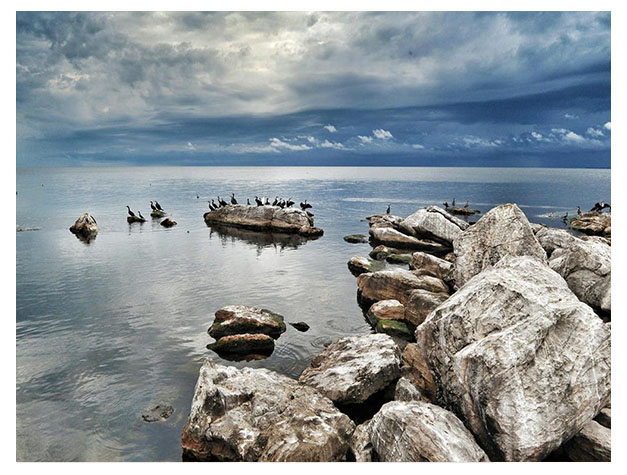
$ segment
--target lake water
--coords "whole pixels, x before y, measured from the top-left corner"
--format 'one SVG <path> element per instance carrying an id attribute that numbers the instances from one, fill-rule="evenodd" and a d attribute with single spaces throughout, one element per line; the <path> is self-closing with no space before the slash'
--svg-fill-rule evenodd
<path id="1" fill-rule="evenodd" d="M 562 227 L 561 214 L 575 215 L 577 205 L 587 210 L 598 200 L 610 201 L 610 171 L 593 169 L 383 168 L 151 168 L 17 168 L 17 225 L 40 229 L 16 233 L 17 313 L 17 459 L 33 461 L 181 461 L 179 438 L 189 408 L 199 367 L 206 356 L 221 360 L 205 346 L 212 341 L 207 332 L 216 309 L 229 304 L 261 305 L 285 316 L 287 321 L 306 321 L 312 328 L 303 334 L 288 326 L 268 360 L 224 364 L 270 368 L 295 378 L 326 343 L 344 336 L 371 332 L 356 301 L 356 282 L 345 264 L 352 255 L 368 255 L 369 244 L 346 244 L 341 237 L 350 233 L 367 233 L 366 216 L 384 212 L 389 203 L 393 214 L 406 216 L 423 206 L 456 201 L 484 211 L 504 202 L 516 202 L 532 221 Z M 224 234 L 207 228 L 202 218 L 209 200 L 218 194 L 227 198 L 232 191 L 241 202 L 256 195 L 292 197 L 297 203 L 306 199 L 312 203 L 316 226 L 324 228 L 324 237 L 307 242 L 294 238 L 272 243 L 259 233 L 241 232 Z M 126 221 L 126 205 L 149 216 L 149 201 L 157 199 L 179 225 L 165 230 L 155 221 L 130 225 Z M 96 240 L 86 245 L 67 230 L 82 212 L 92 213 L 101 228 Z M 143 423 L 140 413 L 161 400 L 172 405 L 176 411 L 166 422 Z"/>

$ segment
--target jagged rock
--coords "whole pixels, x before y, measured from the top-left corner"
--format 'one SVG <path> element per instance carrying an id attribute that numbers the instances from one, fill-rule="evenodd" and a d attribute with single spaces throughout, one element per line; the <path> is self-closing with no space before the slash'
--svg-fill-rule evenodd
<path id="1" fill-rule="evenodd" d="M 433 310 L 449 298 L 449 294 L 442 292 L 433 292 L 422 289 L 409 291 L 408 297 L 406 301 L 404 319 L 415 326 L 419 326 Z"/>
<path id="2" fill-rule="evenodd" d="M 241 333 L 219 337 L 216 342 L 207 345 L 207 348 L 214 351 L 220 355 L 225 354 L 266 355 L 270 355 L 274 349 L 274 339 L 268 335 L 260 333 Z"/>
<path id="3" fill-rule="evenodd" d="M 599 412 L 599 414 L 593 419 L 603 426 L 609 429 L 611 429 L 611 408 L 607 407 L 603 409 Z"/>
<path id="4" fill-rule="evenodd" d="M 314 227 L 314 219 L 304 211 L 296 208 L 281 208 L 277 206 L 251 206 L 239 205 L 228 205 L 205 213 L 204 218 L 207 225 L 213 224 L 240 227 L 257 231 L 268 231 L 286 233 L 294 233 L 306 236 L 321 236 L 324 230 Z"/>
<path id="5" fill-rule="evenodd" d="M 373 334 L 361 336 L 342 338 L 328 347 L 321 353 L 314 357 L 308 367 L 304 370 L 299 379 L 301 383 L 317 388 L 320 392 L 335 402 L 342 404 L 350 404 L 363 403 L 371 396 L 386 388 L 399 377 L 400 367 L 400 350 L 391 337 L 383 334 Z"/>
<path id="6" fill-rule="evenodd" d="M 581 431 L 577 434 L 564 445 L 564 451 L 570 460 L 578 462 L 611 462 L 611 429 L 605 427 L 595 421 L 591 421 L 583 426 Z"/>
<path id="7" fill-rule="evenodd" d="M 404 304 L 408 301 L 410 291 L 417 289 L 422 289 L 438 293 L 448 293 L 448 286 L 441 280 L 431 276 L 425 275 L 418 276 L 408 270 L 400 269 L 394 269 L 361 274 L 357 279 L 357 283 L 362 299 L 369 301 L 375 301 L 391 299 L 395 299 Z"/>
<path id="8" fill-rule="evenodd" d="M 75 222 L 69 229 L 71 232 L 81 239 L 88 242 L 92 239 L 95 238 L 99 230 L 96 220 L 88 213 L 83 213 Z"/>
<path id="9" fill-rule="evenodd" d="M 394 400 L 398 401 L 402 401 L 406 402 L 413 401 L 418 400 L 416 401 L 424 400 L 418 388 L 412 384 L 410 380 L 402 376 L 397 382 L 395 390 Z"/>
<path id="10" fill-rule="evenodd" d="M 391 299 L 389 300 L 385 300 L 379 301 L 373 304 L 368 311 L 368 316 L 372 322 L 376 323 L 379 319 L 394 320 L 404 320 L 405 307 L 397 300 Z"/>
<path id="11" fill-rule="evenodd" d="M 575 434 L 610 401 L 610 330 L 594 313 L 590 307 L 580 302 L 557 273 L 535 258 L 506 256 L 495 266 L 476 276 L 429 315 L 416 331 L 416 352 L 422 354 L 438 385 L 440 402 L 460 415 L 491 459 L 511 461 L 540 460 Z"/>
<path id="12" fill-rule="evenodd" d="M 307 332 L 310 328 L 310 326 L 305 322 L 291 322 L 290 325 L 297 330 L 301 332 Z"/>
<path id="13" fill-rule="evenodd" d="M 347 235 L 343 238 L 345 242 L 350 243 L 367 243 L 368 241 L 368 237 L 362 234 L 349 234 L 351 235 Z"/>
<path id="14" fill-rule="evenodd" d="M 351 438 L 350 446 L 350 450 L 356 462 L 373 462 L 372 445 L 370 441 L 369 425 L 371 420 L 368 420 L 357 426 Z"/>
<path id="15" fill-rule="evenodd" d="M 445 281 L 449 280 L 449 279 L 454 267 L 452 263 L 448 261 L 423 252 L 414 252 L 409 267 L 409 268 L 416 271 L 415 274 L 430 275 Z"/>
<path id="16" fill-rule="evenodd" d="M 390 227 L 397 228 L 403 218 L 398 216 L 390 215 L 384 214 L 386 215 L 377 215 L 371 216 L 365 219 L 369 222 L 369 226 L 374 228 L 381 227 Z"/>
<path id="17" fill-rule="evenodd" d="M 429 252 L 442 254 L 449 251 L 451 246 L 429 239 L 420 239 L 403 233 L 391 227 L 376 227 L 372 226 L 369 230 L 371 237 L 377 243 L 398 248 Z"/>
<path id="18" fill-rule="evenodd" d="M 465 283 L 484 269 L 495 264 L 505 256 L 532 256 L 546 263 L 546 254 L 538 242 L 524 213 L 514 204 L 506 204 L 494 208 L 489 211 L 475 224 L 459 235 L 454 242 L 454 250 L 456 257 L 454 273 L 454 281 L 458 288 L 462 287 Z"/>
<path id="19" fill-rule="evenodd" d="M 174 408 L 170 405 L 166 403 L 159 403 L 159 404 L 149 409 L 142 414 L 142 419 L 146 422 L 155 422 L 164 421 L 170 417 L 174 413 Z"/>
<path id="20" fill-rule="evenodd" d="M 276 339 L 287 330 L 282 316 L 266 309 L 239 305 L 231 305 L 219 309 L 215 314 L 215 319 L 208 331 L 209 335 L 216 339 L 219 339 L 225 336 L 240 334 L 264 334 Z"/>
<path id="21" fill-rule="evenodd" d="M 164 220 L 160 222 L 160 225 L 167 228 L 170 228 L 178 224 L 177 223 L 177 222 L 169 218 L 165 218 Z"/>
<path id="22" fill-rule="evenodd" d="M 183 429 L 181 444 L 185 457 L 200 460 L 233 461 L 291 461 L 295 462 L 312 461 L 340 461 L 345 457 L 355 425 L 348 417 L 337 410 L 331 401 L 313 388 L 299 384 L 294 380 L 265 369 L 237 368 L 218 365 L 208 359 L 201 368 L 192 403 L 190 414 Z"/>
<path id="23" fill-rule="evenodd" d="M 399 225 L 400 230 L 412 236 L 427 238 L 446 243 L 450 246 L 455 238 L 464 230 L 468 228 L 468 223 L 450 214 L 444 210 L 436 206 L 429 206 L 417 211 L 403 220 Z"/>
<path id="24" fill-rule="evenodd" d="M 403 251 L 395 248 L 391 248 L 387 246 L 383 245 L 378 245 L 368 254 L 372 259 L 379 260 L 385 260 L 389 256 L 393 254 L 402 254 Z"/>
<path id="25" fill-rule="evenodd" d="M 406 379 L 419 390 L 426 400 L 433 402 L 436 400 L 438 390 L 432 374 L 424 355 L 415 343 L 410 343 L 403 349 L 402 357 L 401 376 Z"/>
<path id="26" fill-rule="evenodd" d="M 358 276 L 364 273 L 374 272 L 378 270 L 383 268 L 382 263 L 370 260 L 364 257 L 360 256 L 353 256 L 347 263 L 349 270 L 354 276 Z"/>
<path id="27" fill-rule="evenodd" d="M 489 461 L 484 451 L 478 446 L 470 432 L 465 428 L 463 423 L 452 413 L 435 405 L 420 401 L 405 402 L 401 401 L 393 401 L 384 405 L 372 419 L 369 425 L 370 439 L 374 451 L 378 460 L 384 462 L 480 462 Z"/>
<path id="28" fill-rule="evenodd" d="M 577 218 L 570 223 L 570 228 L 587 234 L 600 235 L 611 235 L 611 213 L 605 213 L 589 212 L 577 217 Z"/>
<path id="29" fill-rule="evenodd" d="M 539 231 L 548 227 L 547 226 L 543 224 L 535 223 L 530 223 L 533 233 L 537 235 L 538 231 Z"/>

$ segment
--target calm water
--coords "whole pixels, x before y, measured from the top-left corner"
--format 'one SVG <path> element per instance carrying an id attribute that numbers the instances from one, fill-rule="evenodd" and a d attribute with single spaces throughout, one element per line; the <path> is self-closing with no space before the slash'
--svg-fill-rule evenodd
<path id="1" fill-rule="evenodd" d="M 17 233 L 17 460 L 79 461 L 140 460 L 149 461 L 180 460 L 179 436 L 190 405 L 199 366 L 205 356 L 218 357 L 204 347 L 212 340 L 206 333 L 216 309 L 229 304 L 261 305 L 284 315 L 287 321 L 307 321 L 312 330 L 301 334 L 291 327 L 281 336 L 270 359 L 227 365 L 267 367 L 296 378 L 309 361 L 329 341 L 370 331 L 356 302 L 356 283 L 345 264 L 352 255 L 368 255 L 368 244 L 346 244 L 341 238 L 348 233 L 368 233 L 363 217 L 384 211 L 390 202 L 393 214 L 405 216 L 423 206 L 453 199 L 484 211 L 503 202 L 517 202 L 531 221 L 563 226 L 559 216 L 610 198 L 610 170 L 398 168 L 79 168 L 71 169 L 17 169 L 17 225 L 41 229 Z M 308 199 L 314 206 L 316 225 L 326 230 L 323 238 L 305 243 L 295 238 L 273 243 L 256 233 L 224 234 L 207 228 L 202 218 L 209 200 L 217 194 L 227 197 L 233 191 L 241 202 L 258 195 L 293 197 L 296 202 Z M 156 222 L 127 225 L 125 204 L 148 215 L 150 199 L 157 199 L 179 224 L 168 231 Z M 100 233 L 89 245 L 80 242 L 67 229 L 86 210 L 99 222 Z M 143 423 L 141 411 L 162 400 L 174 406 L 176 412 L 164 423 Z"/>

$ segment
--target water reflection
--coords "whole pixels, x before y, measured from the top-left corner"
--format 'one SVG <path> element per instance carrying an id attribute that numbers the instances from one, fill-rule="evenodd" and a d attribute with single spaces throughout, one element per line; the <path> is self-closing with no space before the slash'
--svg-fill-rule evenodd
<path id="1" fill-rule="evenodd" d="M 318 239 L 320 236 L 307 237 L 291 233 L 282 233 L 258 231 L 254 231 L 239 227 L 233 226 L 212 224 L 207 226 L 210 228 L 210 238 L 217 236 L 223 245 L 239 240 L 255 246 L 260 250 L 270 247 L 280 250 L 290 249 L 294 250 L 310 241 Z"/>

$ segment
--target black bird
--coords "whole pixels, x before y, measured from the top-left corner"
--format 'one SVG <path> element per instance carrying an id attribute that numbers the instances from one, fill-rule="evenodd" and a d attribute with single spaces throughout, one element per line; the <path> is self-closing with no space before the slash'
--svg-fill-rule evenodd
<path id="1" fill-rule="evenodd" d="M 157 203 L 159 202 L 155 200 L 155 205 L 159 211 L 163 211 L 163 209 L 159 203 Z"/>
<path id="2" fill-rule="evenodd" d="M 236 205 L 237 203 L 237 201 L 234 196 L 234 193 L 232 193 L 231 200 L 230 199 L 231 203 L 231 204 Z"/>
<path id="3" fill-rule="evenodd" d="M 563 216 L 562 217 L 562 221 L 565 223 L 567 223 L 568 217 L 568 212 L 565 212 L 567 213 Z"/>
<path id="4" fill-rule="evenodd" d="M 210 201 L 208 201 L 208 207 L 211 209 L 209 210 L 213 210 L 217 209 L 217 205 L 216 207 L 215 203 L 213 199 Z"/>
<path id="5" fill-rule="evenodd" d="M 580 216 L 581 216 L 582 212 L 581 214 L 581 210 L 580 206 L 577 206 L 577 215 Z"/>
<path id="6" fill-rule="evenodd" d="M 150 201 L 150 205 L 152 210 L 155 211 L 157 211 L 157 209 L 153 203 L 153 201 Z"/>
<path id="7" fill-rule="evenodd" d="M 199 199 L 199 195 L 197 193 L 196 198 Z"/>
<path id="8" fill-rule="evenodd" d="M 247 200 L 247 205 L 250 206 L 250 201 L 248 197 Z"/>
<path id="9" fill-rule="evenodd" d="M 469 206 L 469 201 L 467 201 L 464 207 L 464 208 L 468 208 Z"/>
<path id="10" fill-rule="evenodd" d="M 262 201 L 257 197 L 259 196 L 255 196 L 255 201 L 258 207 L 259 206 L 263 206 L 263 205 Z"/>
<path id="11" fill-rule="evenodd" d="M 131 217 L 135 217 L 135 215 L 131 210 L 129 206 L 127 204 L 126 208 L 127 206 L 129 216 Z"/>
<path id="12" fill-rule="evenodd" d="M 445 208 L 449 208 L 449 205 L 447 201 L 444 201 L 443 206 L 444 204 Z"/>
<path id="13" fill-rule="evenodd" d="M 278 203 L 277 205 L 281 208 L 285 208 L 285 202 L 282 198 Z"/>
<path id="14" fill-rule="evenodd" d="M 275 198 L 273 202 L 272 201 L 272 206 L 277 206 L 279 201 L 277 196 L 275 196 Z"/>
<path id="15" fill-rule="evenodd" d="M 221 208 L 222 207 L 227 206 L 227 202 L 222 199 L 218 196 L 218 202 Z"/>
<path id="16" fill-rule="evenodd" d="M 312 205 L 307 203 L 307 200 L 304 200 L 306 201 L 300 203 L 300 206 L 302 210 L 306 210 L 307 209 L 312 208 Z"/>
<path id="17" fill-rule="evenodd" d="M 286 203 L 286 205 L 288 208 L 294 205 L 294 200 L 293 202 L 291 198 L 289 198 Z"/>
<path id="18" fill-rule="evenodd" d="M 455 202 L 456 202 L 455 198 L 453 198 L 452 203 L 453 208 L 455 206 Z"/>
<path id="19" fill-rule="evenodd" d="M 388 205 L 387 209 L 386 210 L 386 214 L 388 214 L 389 216 L 391 209 L 391 205 Z"/>
<path id="20" fill-rule="evenodd" d="M 608 208 L 611 210 L 611 206 L 603 201 L 599 202 L 598 201 L 590 211 L 602 212 L 603 209 Z"/>
<path id="21" fill-rule="evenodd" d="M 266 196 L 265 203 L 263 204 L 267 205 L 270 205 L 270 202 L 268 198 Z"/>
<path id="22" fill-rule="evenodd" d="M 138 211 L 139 218 L 143 220 L 145 220 L 145 219 L 142 215 L 140 211 Z"/>

